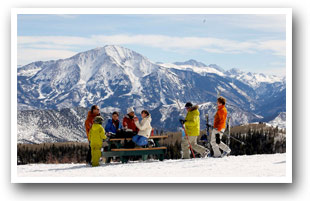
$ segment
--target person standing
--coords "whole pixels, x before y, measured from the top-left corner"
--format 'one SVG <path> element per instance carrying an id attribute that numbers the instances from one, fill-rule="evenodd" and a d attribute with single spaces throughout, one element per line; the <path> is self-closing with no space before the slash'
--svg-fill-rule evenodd
<path id="1" fill-rule="evenodd" d="M 214 126 L 211 135 L 211 145 L 214 153 L 214 157 L 216 158 L 223 157 L 229 154 L 231 151 L 229 147 L 221 141 L 224 131 L 225 131 L 227 114 L 227 110 L 225 106 L 226 102 L 226 99 L 222 97 L 220 97 L 217 99 L 217 103 L 218 109 L 214 117 Z M 220 149 L 224 151 L 223 152 L 221 155 Z"/>
<path id="2" fill-rule="evenodd" d="M 103 118 L 100 116 L 96 116 L 94 119 L 93 124 L 89 132 L 90 143 L 91 149 L 91 154 L 92 166 L 94 167 L 99 166 L 99 162 L 101 155 L 101 150 L 103 142 L 103 140 L 107 139 L 107 136 L 105 135 L 105 131 L 103 127 L 102 128 Z"/>
<path id="3" fill-rule="evenodd" d="M 197 139 L 200 134 L 200 119 L 199 115 L 200 115 L 198 108 L 198 105 L 193 106 L 192 102 L 188 102 L 185 106 L 187 113 L 185 120 L 180 120 L 181 123 L 184 124 L 185 130 L 188 137 L 187 141 L 186 136 L 182 139 L 181 144 L 181 146 L 183 154 L 183 159 L 189 159 L 190 157 L 189 146 L 189 142 L 191 145 L 193 150 L 199 153 L 203 158 L 207 156 L 210 153 L 208 149 L 204 147 L 197 144 Z"/>
<path id="4" fill-rule="evenodd" d="M 94 119 L 96 116 L 100 116 L 100 111 L 98 106 L 97 105 L 93 105 L 91 108 L 90 112 L 89 110 L 88 113 L 87 118 L 85 122 L 85 126 L 87 138 L 89 143 L 89 147 L 88 152 L 86 158 L 86 163 L 90 165 L 91 165 L 91 150 L 90 143 L 91 143 L 90 141 L 89 132 L 93 124 Z"/>

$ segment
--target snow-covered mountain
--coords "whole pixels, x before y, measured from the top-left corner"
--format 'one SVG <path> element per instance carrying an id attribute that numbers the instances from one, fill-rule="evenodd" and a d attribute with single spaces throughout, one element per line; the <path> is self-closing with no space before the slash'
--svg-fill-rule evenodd
<path id="1" fill-rule="evenodd" d="M 83 52 L 66 59 L 47 61 L 39 61 L 17 68 L 18 92 L 18 108 L 21 112 L 21 121 L 25 121 L 23 110 L 50 110 L 60 111 L 64 108 L 74 108 L 79 107 L 88 108 L 95 103 L 106 112 L 117 110 L 125 114 L 127 107 L 134 106 L 137 110 L 144 108 L 151 110 L 154 125 L 167 130 L 174 130 L 181 112 L 176 105 L 176 99 L 181 102 L 182 106 L 189 101 L 201 105 L 201 119 L 205 113 L 213 114 L 213 106 L 216 100 L 218 90 L 227 100 L 227 106 L 232 118 L 233 124 L 238 124 L 265 119 L 273 119 L 281 112 L 285 112 L 286 105 L 285 100 L 286 95 L 285 81 L 281 78 L 252 73 L 247 73 L 234 69 L 226 71 L 214 64 L 206 65 L 200 62 L 193 60 L 171 64 L 153 63 L 142 55 L 129 49 L 118 46 L 110 45 L 103 47 Z M 22 125 L 18 128 L 23 130 Z"/>
<path id="2" fill-rule="evenodd" d="M 262 84 L 266 84 L 281 83 L 282 87 L 285 88 L 285 77 L 278 76 L 272 75 L 267 75 L 260 73 L 245 72 L 239 69 L 235 68 L 226 71 L 222 68 L 219 66 L 215 64 L 211 64 L 207 65 L 203 63 L 193 60 L 188 60 L 190 61 L 182 62 L 176 62 L 172 64 L 168 63 L 159 63 L 159 66 L 160 65 L 167 68 L 173 68 L 183 70 L 187 70 L 195 72 L 204 75 L 208 73 L 214 73 L 227 78 L 233 78 L 238 80 L 250 86 L 255 89 L 259 88 Z"/>
<path id="3" fill-rule="evenodd" d="M 237 103 L 237 106 L 249 111 L 253 112 L 266 118 L 268 121 L 272 119 L 281 112 L 284 112 L 286 107 L 286 86 L 285 77 L 270 75 L 259 73 L 244 72 L 235 68 L 225 71 L 220 67 L 214 64 L 206 65 L 194 60 L 190 60 L 186 62 L 178 62 L 173 64 L 165 63 L 159 63 L 160 66 L 170 69 L 177 69 L 182 71 L 193 72 L 204 77 L 214 76 L 219 83 L 217 86 L 210 86 L 221 92 L 221 94 L 229 99 L 233 102 L 238 99 L 244 98 L 248 100 L 242 103 L 241 102 Z M 241 94 L 242 98 L 234 96 L 237 93 Z M 246 102 L 250 104 L 243 105 Z M 223 82 L 220 82 L 222 78 Z M 233 88 L 234 92 L 231 91 Z"/>
<path id="4" fill-rule="evenodd" d="M 30 110 L 18 111 L 17 116 L 17 139 L 18 143 L 34 143 L 57 142 L 65 142 L 69 141 L 78 142 L 87 142 L 85 131 L 84 122 L 87 116 L 87 109 L 83 108 L 69 108 L 71 109 L 51 110 Z"/>
<path id="5" fill-rule="evenodd" d="M 199 62 L 195 60 L 192 59 L 184 62 L 174 62 L 175 65 L 182 65 L 182 66 L 186 65 L 200 67 L 206 67 L 207 65 L 201 62 Z"/>
<path id="6" fill-rule="evenodd" d="M 271 121 L 267 122 L 270 124 L 275 127 L 278 126 L 280 128 L 286 128 L 286 112 L 281 112 L 276 118 Z"/>
<path id="7" fill-rule="evenodd" d="M 122 97 L 124 99 L 134 99 L 135 95 L 140 96 L 143 88 L 140 80 L 145 76 L 158 71 L 159 67 L 148 60 L 141 55 L 130 50 L 116 46 L 104 46 L 106 47 L 94 49 L 86 52 L 80 53 L 70 58 L 62 60 L 43 62 L 35 62 L 18 69 L 18 100 L 20 108 L 26 107 L 41 108 L 60 108 L 76 106 L 88 106 L 94 103 L 113 102 L 115 97 Z"/>
<path id="8" fill-rule="evenodd" d="M 197 73 L 201 75 L 205 75 L 211 73 L 212 73 L 216 74 L 220 76 L 224 76 L 225 75 L 224 73 L 225 71 L 223 70 L 218 66 L 214 64 L 212 64 L 208 66 L 207 65 L 197 61 L 193 60 L 188 60 L 190 61 L 182 62 L 176 62 L 172 64 L 170 63 L 159 63 L 159 65 L 165 68 L 172 69 L 177 69 L 181 70 L 190 71 Z"/>
<path id="9" fill-rule="evenodd" d="M 261 85 L 262 84 L 266 84 L 266 83 L 270 84 L 277 83 L 281 83 L 282 87 L 285 88 L 285 78 L 284 78 L 280 76 L 270 75 L 266 75 L 261 73 L 257 73 L 245 72 L 235 68 L 234 68 L 225 72 L 226 75 L 232 78 L 238 79 L 244 83 L 249 85 L 255 89 L 259 88 Z"/>

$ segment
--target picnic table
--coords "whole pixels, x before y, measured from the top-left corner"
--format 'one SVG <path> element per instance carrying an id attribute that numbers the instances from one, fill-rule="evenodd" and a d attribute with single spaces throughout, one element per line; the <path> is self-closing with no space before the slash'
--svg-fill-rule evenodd
<path id="1" fill-rule="evenodd" d="M 112 157 L 120 157 L 120 161 L 123 163 L 127 163 L 129 159 L 129 156 L 142 156 L 143 161 L 147 160 L 148 155 L 158 155 L 159 160 L 162 161 L 164 160 L 164 154 L 166 153 L 167 147 L 163 146 L 160 145 L 159 141 L 168 137 L 167 135 L 163 136 L 152 136 L 148 137 L 154 141 L 154 146 L 152 147 L 148 147 L 144 148 L 140 147 L 136 148 L 125 148 L 124 145 L 126 140 L 131 140 L 131 138 L 111 138 L 108 142 L 108 146 L 107 150 L 102 152 L 102 158 L 105 163 L 110 163 Z"/>

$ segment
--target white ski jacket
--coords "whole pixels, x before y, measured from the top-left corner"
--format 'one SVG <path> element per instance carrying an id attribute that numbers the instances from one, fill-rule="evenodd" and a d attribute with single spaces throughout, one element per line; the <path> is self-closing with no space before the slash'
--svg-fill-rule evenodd
<path id="1" fill-rule="evenodd" d="M 149 116 L 142 119 L 140 123 L 138 122 L 140 121 L 136 121 L 135 124 L 139 130 L 138 135 L 143 136 L 147 138 L 149 138 L 151 134 L 152 129 L 151 124 L 152 118 L 151 120 L 151 115 L 149 115 Z"/>

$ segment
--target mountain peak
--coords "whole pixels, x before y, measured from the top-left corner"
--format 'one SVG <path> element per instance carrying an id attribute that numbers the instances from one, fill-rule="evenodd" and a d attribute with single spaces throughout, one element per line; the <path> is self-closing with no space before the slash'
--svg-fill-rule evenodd
<path id="1" fill-rule="evenodd" d="M 93 49 L 87 51 L 102 50 L 106 51 L 109 50 L 120 50 L 125 49 L 130 50 L 126 48 L 118 45 L 104 45 L 106 46 L 97 47 Z"/>
<path id="2" fill-rule="evenodd" d="M 119 52 L 128 51 L 132 52 L 133 51 L 129 49 L 118 45 L 107 45 L 101 48 L 104 49 L 106 51 L 115 51 Z M 100 47 L 99 49 L 101 49 Z"/>
<path id="3" fill-rule="evenodd" d="M 90 56 L 95 57 L 109 56 L 119 60 L 122 60 L 133 55 L 134 53 L 139 55 L 141 54 L 136 53 L 133 51 L 129 49 L 125 48 L 121 46 L 115 45 L 106 45 L 106 46 L 94 48 L 95 49 L 88 50 L 77 54 L 70 58 L 77 58 L 82 56 L 86 57 Z"/>
<path id="4" fill-rule="evenodd" d="M 107 55 L 119 60 L 120 60 L 120 61 L 125 59 L 128 58 L 132 57 L 133 51 L 123 47 L 115 45 L 106 45 L 108 46 L 104 46 L 104 49 Z"/>
<path id="5" fill-rule="evenodd" d="M 229 70 L 226 72 L 230 75 L 238 75 L 243 73 L 244 72 L 237 68 L 233 68 Z"/>
<path id="6" fill-rule="evenodd" d="M 190 59 L 190 60 L 183 62 L 176 62 L 172 64 L 179 65 L 189 65 L 199 67 L 206 67 L 207 65 L 201 62 L 199 62 L 193 59 Z"/>

